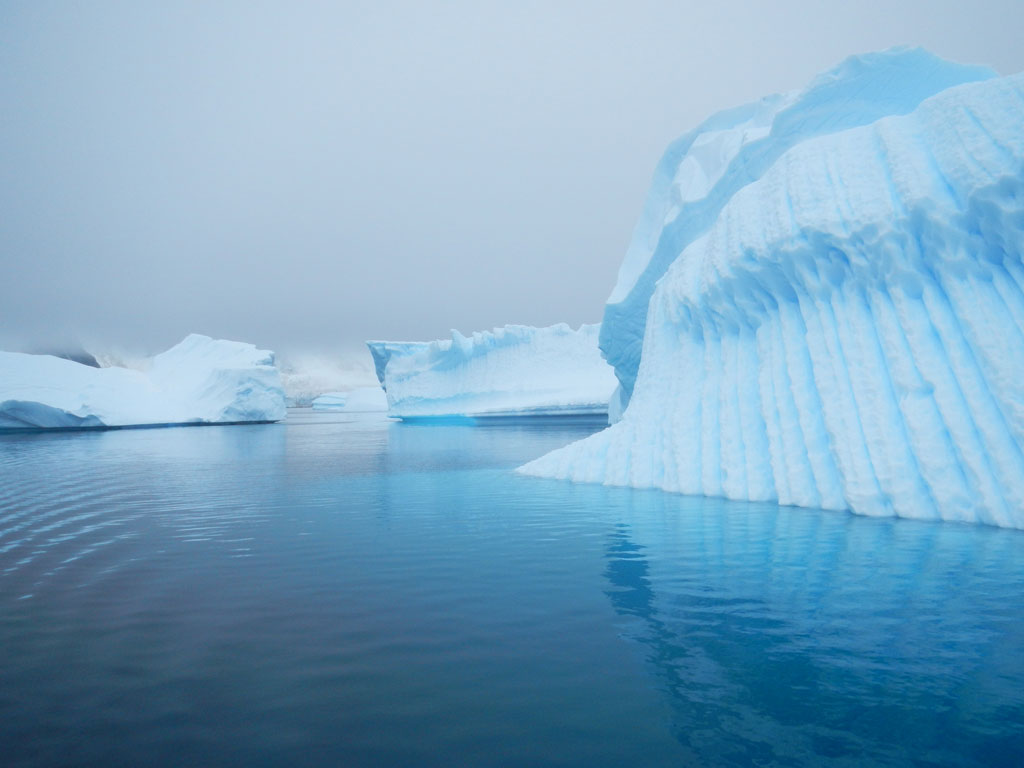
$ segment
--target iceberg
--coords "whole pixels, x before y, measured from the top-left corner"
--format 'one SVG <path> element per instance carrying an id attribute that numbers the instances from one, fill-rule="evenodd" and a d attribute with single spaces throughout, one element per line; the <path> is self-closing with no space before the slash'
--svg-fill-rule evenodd
<path id="1" fill-rule="evenodd" d="M 657 166 L 645 204 L 604 312 L 599 346 L 621 382 L 615 411 L 621 412 L 631 397 L 639 366 L 648 307 L 658 281 L 685 248 L 707 232 L 737 191 L 761 177 L 787 150 L 808 139 L 871 123 L 885 116 L 908 113 L 925 99 L 951 86 L 996 77 L 990 68 L 959 65 L 942 59 L 922 49 L 897 48 L 890 51 L 851 57 L 830 71 L 818 76 L 801 92 L 765 97 L 758 101 L 715 114 L 670 145 Z"/>
<path id="2" fill-rule="evenodd" d="M 314 410 L 339 411 L 360 413 L 377 412 L 383 412 L 387 410 L 388 406 L 386 395 L 380 387 L 361 387 L 349 391 L 325 393 L 313 399 L 311 405 Z"/>
<path id="3" fill-rule="evenodd" d="M 543 328 L 513 325 L 465 336 L 454 330 L 451 338 L 428 342 L 367 341 L 380 382 L 386 393 L 389 415 L 403 419 L 532 417 L 537 416 L 605 416 L 616 379 L 597 348 L 599 326 L 583 324 L 575 331 L 565 323 Z"/>
<path id="4" fill-rule="evenodd" d="M 140 370 L 116 367 L 96 368 L 53 356 L 0 352 L 0 429 L 91 428 L 193 424 L 272 422 L 285 418 L 284 395 L 272 353 L 247 344 L 192 334 L 175 346 L 143 363 Z"/>
<path id="5" fill-rule="evenodd" d="M 643 321 L 643 342 L 633 392 L 618 424 L 519 468 L 525 474 L 826 509 L 848 509 L 857 514 L 965 521 L 1024 529 L 1024 74 L 949 85 L 902 114 L 882 116 L 870 108 L 856 126 L 807 137 L 780 153 L 758 178 L 734 190 L 700 234 L 682 239 L 644 306 L 633 306 L 633 323 Z M 902 93 L 908 83 L 930 80 L 918 71 L 956 73 L 922 52 L 901 51 L 853 59 L 838 69 L 885 67 L 885 93 Z M 874 91 L 858 89 L 862 102 Z"/>

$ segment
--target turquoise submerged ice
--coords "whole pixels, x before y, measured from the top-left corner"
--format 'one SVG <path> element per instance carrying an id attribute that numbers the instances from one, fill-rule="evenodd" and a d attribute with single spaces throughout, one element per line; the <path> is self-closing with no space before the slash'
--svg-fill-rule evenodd
<path id="1" fill-rule="evenodd" d="M 701 234 L 683 241 L 645 306 L 630 310 L 644 324 L 643 347 L 632 398 L 619 424 L 524 466 L 527 474 L 852 511 L 857 513 L 968 521 L 1024 528 L 1024 101 L 1024 75 L 951 85 L 901 115 L 884 117 L 866 108 L 859 126 L 795 142 L 750 183 L 735 189 Z M 933 74 L 959 71 L 921 52 L 902 51 L 852 60 L 839 69 L 885 69 L 883 93 L 922 92 L 904 83 L 937 82 Z M 875 90 L 863 88 L 857 95 L 866 106 Z"/>

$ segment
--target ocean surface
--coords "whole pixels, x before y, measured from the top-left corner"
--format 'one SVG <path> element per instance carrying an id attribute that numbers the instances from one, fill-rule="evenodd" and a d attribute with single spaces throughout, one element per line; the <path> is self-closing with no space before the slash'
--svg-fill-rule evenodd
<path id="1" fill-rule="evenodd" d="M 394 424 L 381 417 L 292 411 L 287 424 L 0 436 L 0 764 L 7 766 L 866 766 L 1020 766 L 1024 760 L 1024 533 L 987 527 L 885 519 L 517 477 L 513 467 L 595 430 L 595 424 L 455 426 Z"/>

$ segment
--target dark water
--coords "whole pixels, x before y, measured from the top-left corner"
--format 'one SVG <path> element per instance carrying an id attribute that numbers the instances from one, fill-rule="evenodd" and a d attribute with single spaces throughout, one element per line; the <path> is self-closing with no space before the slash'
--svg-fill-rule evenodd
<path id="1" fill-rule="evenodd" d="M 0 437 L 0 765 L 632 766 L 637 765 L 1021 765 L 1024 752 L 1024 534 L 991 528 L 890 520 L 545 481 L 515 476 L 511 467 L 589 432 L 587 426 L 416 426 L 299 411 L 286 425 Z"/>

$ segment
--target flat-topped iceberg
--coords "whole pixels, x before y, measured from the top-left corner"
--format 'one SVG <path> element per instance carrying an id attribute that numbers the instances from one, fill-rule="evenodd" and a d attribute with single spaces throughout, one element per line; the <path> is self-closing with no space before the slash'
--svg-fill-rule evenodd
<path id="1" fill-rule="evenodd" d="M 368 342 L 380 381 L 386 392 L 389 415 L 404 419 L 606 415 L 609 398 L 615 386 L 614 374 L 597 349 L 598 325 L 584 325 L 575 331 L 564 323 L 544 328 L 511 325 L 466 337 L 454 330 L 451 338 L 429 342 Z"/>
<path id="2" fill-rule="evenodd" d="M 1024 529 L 1024 74 L 943 88 L 904 115 L 883 117 L 868 109 L 862 125 L 804 139 L 780 154 L 755 180 L 733 191 L 701 235 L 680 240 L 647 305 L 633 309 L 644 318 L 643 346 L 633 395 L 619 424 L 524 466 L 523 473 L 570 479 L 884 515 L 979 522 Z M 898 52 L 850 60 L 839 69 L 878 67 L 887 94 L 921 78 L 918 69 L 956 72 L 917 52 Z M 826 76 L 838 89 L 844 80 Z"/>
<path id="3" fill-rule="evenodd" d="M 194 333 L 171 349 L 144 362 L 139 370 L 115 367 L 95 368 L 52 356 L 0 352 L 0 429 L 74 428 L 217 423 L 270 422 L 285 418 L 285 402 L 273 354 L 245 343 L 214 339 Z"/>
<path id="4" fill-rule="evenodd" d="M 354 412 L 355 413 L 382 412 L 386 411 L 388 407 L 387 399 L 382 387 L 362 387 L 347 391 L 325 393 L 313 399 L 311 405 L 314 410 Z"/>

